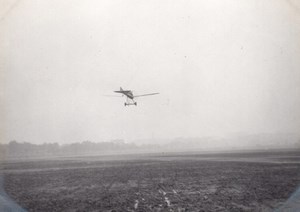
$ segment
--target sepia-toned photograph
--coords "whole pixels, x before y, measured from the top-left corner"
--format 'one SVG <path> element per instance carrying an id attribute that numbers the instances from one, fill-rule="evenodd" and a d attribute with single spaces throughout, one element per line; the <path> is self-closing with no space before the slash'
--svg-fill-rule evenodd
<path id="1" fill-rule="evenodd" d="M 228 212 L 300 212 L 300 1 L 294 0 L 80 0 L 0 0 L 0 212 Z"/>

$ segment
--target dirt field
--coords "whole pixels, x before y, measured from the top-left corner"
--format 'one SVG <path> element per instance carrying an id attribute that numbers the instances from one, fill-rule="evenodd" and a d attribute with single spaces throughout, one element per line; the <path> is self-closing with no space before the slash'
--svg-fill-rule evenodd
<path id="1" fill-rule="evenodd" d="M 2 171 L 5 177 L 5 190 L 18 204 L 29 211 L 271 211 L 280 206 L 293 193 L 300 183 L 300 152 L 271 152 L 249 153 L 198 154 L 194 153 L 184 154 L 129 155 L 120 157 L 115 156 L 66 158 L 44 160 L 8 161 L 2 164 Z"/>

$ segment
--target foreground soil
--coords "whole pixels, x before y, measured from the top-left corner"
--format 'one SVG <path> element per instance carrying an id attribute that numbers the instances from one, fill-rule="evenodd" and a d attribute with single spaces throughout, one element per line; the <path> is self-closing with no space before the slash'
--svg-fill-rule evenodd
<path id="1" fill-rule="evenodd" d="M 24 208 L 29 211 L 272 211 L 284 203 L 300 184 L 300 152 L 293 152 L 269 152 L 206 154 L 174 154 L 138 155 L 103 157 L 89 157 L 65 158 L 45 160 L 8 161 L 1 164 L 5 179 L 4 187 L 8 195 Z"/>

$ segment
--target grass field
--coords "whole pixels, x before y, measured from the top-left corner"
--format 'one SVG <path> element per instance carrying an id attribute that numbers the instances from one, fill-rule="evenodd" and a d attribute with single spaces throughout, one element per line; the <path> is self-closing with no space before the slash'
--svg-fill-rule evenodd
<path id="1" fill-rule="evenodd" d="M 5 179 L 5 190 L 18 204 L 29 211 L 270 211 L 280 206 L 293 193 L 300 183 L 300 152 L 288 152 L 216 153 L 184 153 L 162 154 L 86 157 L 61 158 L 42 160 L 8 161 L 1 164 Z"/>

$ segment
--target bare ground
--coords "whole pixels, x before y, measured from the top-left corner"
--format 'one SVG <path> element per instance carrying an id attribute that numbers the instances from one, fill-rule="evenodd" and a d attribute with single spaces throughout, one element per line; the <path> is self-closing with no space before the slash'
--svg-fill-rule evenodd
<path id="1" fill-rule="evenodd" d="M 2 164 L 2 171 L 5 177 L 5 190 L 18 204 L 29 211 L 271 211 L 283 204 L 296 189 L 300 183 L 300 153 L 295 152 L 275 152 L 210 154 L 162 154 L 138 156 L 114 157 L 91 157 L 45 160 L 9 161 Z"/>

